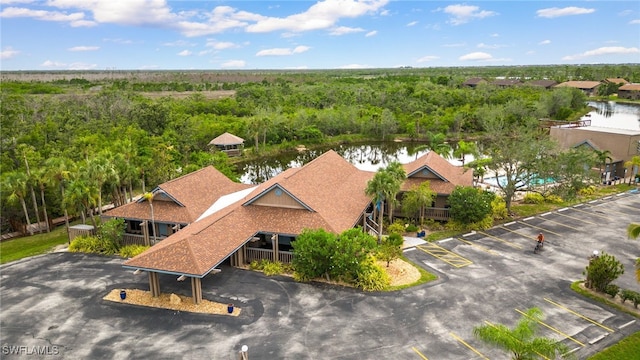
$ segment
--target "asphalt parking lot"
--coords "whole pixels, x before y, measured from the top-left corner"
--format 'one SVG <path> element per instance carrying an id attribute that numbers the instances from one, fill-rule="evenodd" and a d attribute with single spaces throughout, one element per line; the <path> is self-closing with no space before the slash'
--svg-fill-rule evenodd
<path id="1" fill-rule="evenodd" d="M 566 343 L 580 360 L 640 329 L 640 322 L 631 316 L 576 295 L 569 287 L 572 282 L 583 278 L 582 272 L 593 249 L 612 254 L 625 265 L 626 273 L 615 282 L 622 287 L 640 291 L 633 275 L 633 263 L 640 254 L 640 241 L 627 240 L 626 225 L 640 220 L 640 193 L 625 193 L 470 234 L 408 249 L 404 254 L 416 263 L 439 275 L 438 281 L 397 292 L 373 294 L 321 284 L 302 284 L 285 277 L 266 277 L 259 273 L 226 267 L 221 272 L 203 279 L 203 297 L 209 300 L 235 304 L 242 309 L 240 316 L 204 315 L 132 306 L 104 301 L 102 297 L 115 288 L 148 288 L 147 276 L 122 269 L 122 259 L 67 253 L 52 253 L 0 266 L 0 338 L 2 358 L 119 359 L 237 359 L 242 345 L 248 345 L 249 359 L 506 359 L 505 354 L 474 339 L 472 329 L 486 321 L 513 325 L 526 309 L 537 305 L 546 315 L 539 333 Z M 172 275 L 160 278 L 161 291 L 190 295 L 189 282 L 178 282 Z M 534 255 L 535 237 L 540 230 L 546 235 L 545 250 Z"/>

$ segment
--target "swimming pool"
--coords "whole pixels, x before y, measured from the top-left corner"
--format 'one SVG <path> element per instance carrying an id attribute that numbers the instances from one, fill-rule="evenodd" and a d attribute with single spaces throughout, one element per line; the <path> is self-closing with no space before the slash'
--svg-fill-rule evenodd
<path id="1" fill-rule="evenodd" d="M 502 186 L 506 185 L 507 180 L 507 176 L 497 176 L 499 177 L 485 178 L 483 182 L 492 186 L 498 186 L 499 183 Z M 541 178 L 534 176 L 531 181 L 531 185 L 537 186 L 555 183 L 555 180 L 552 178 Z M 525 186 L 523 182 L 516 183 L 516 187 L 520 187 Z"/>

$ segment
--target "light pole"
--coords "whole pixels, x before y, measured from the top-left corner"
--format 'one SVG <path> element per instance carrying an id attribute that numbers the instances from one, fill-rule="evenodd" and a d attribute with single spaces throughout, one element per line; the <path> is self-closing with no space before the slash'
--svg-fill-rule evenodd
<path id="1" fill-rule="evenodd" d="M 242 345 L 240 353 L 240 355 L 239 359 L 242 360 L 248 360 L 248 346 L 246 345 Z"/>

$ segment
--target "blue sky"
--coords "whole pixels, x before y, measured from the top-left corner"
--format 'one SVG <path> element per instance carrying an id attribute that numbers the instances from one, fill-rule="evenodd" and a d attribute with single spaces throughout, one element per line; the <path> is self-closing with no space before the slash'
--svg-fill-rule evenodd
<path id="1" fill-rule="evenodd" d="M 640 63 L 640 2 L 636 1 L 425 1 L 361 0 L 286 1 L 229 1 L 207 0 L 185 1 L 155 0 L 0 0 L 0 70 L 70 70 L 287 69 L 388 68 L 401 66 L 424 67 L 619 63 Z"/>

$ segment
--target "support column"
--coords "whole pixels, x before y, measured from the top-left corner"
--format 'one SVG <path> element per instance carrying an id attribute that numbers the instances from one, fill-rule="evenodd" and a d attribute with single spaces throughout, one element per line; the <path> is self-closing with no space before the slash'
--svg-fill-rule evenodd
<path id="1" fill-rule="evenodd" d="M 151 296 L 154 297 L 159 297 L 160 295 L 160 288 L 159 277 L 157 272 L 148 272 L 149 276 L 149 281 Z"/>
<path id="2" fill-rule="evenodd" d="M 272 243 L 274 262 L 279 262 L 279 255 L 278 238 L 278 234 L 273 234 L 271 238 L 272 242 Z"/>
<path id="3" fill-rule="evenodd" d="M 191 280 L 192 292 L 192 296 L 194 304 L 198 304 L 201 303 L 202 299 L 202 291 L 201 280 L 200 278 L 192 277 Z"/>
<path id="4" fill-rule="evenodd" d="M 144 221 L 140 223 L 140 225 L 142 232 L 143 235 L 144 245 L 149 246 L 150 246 L 149 232 L 148 230 L 147 221 Z"/>

